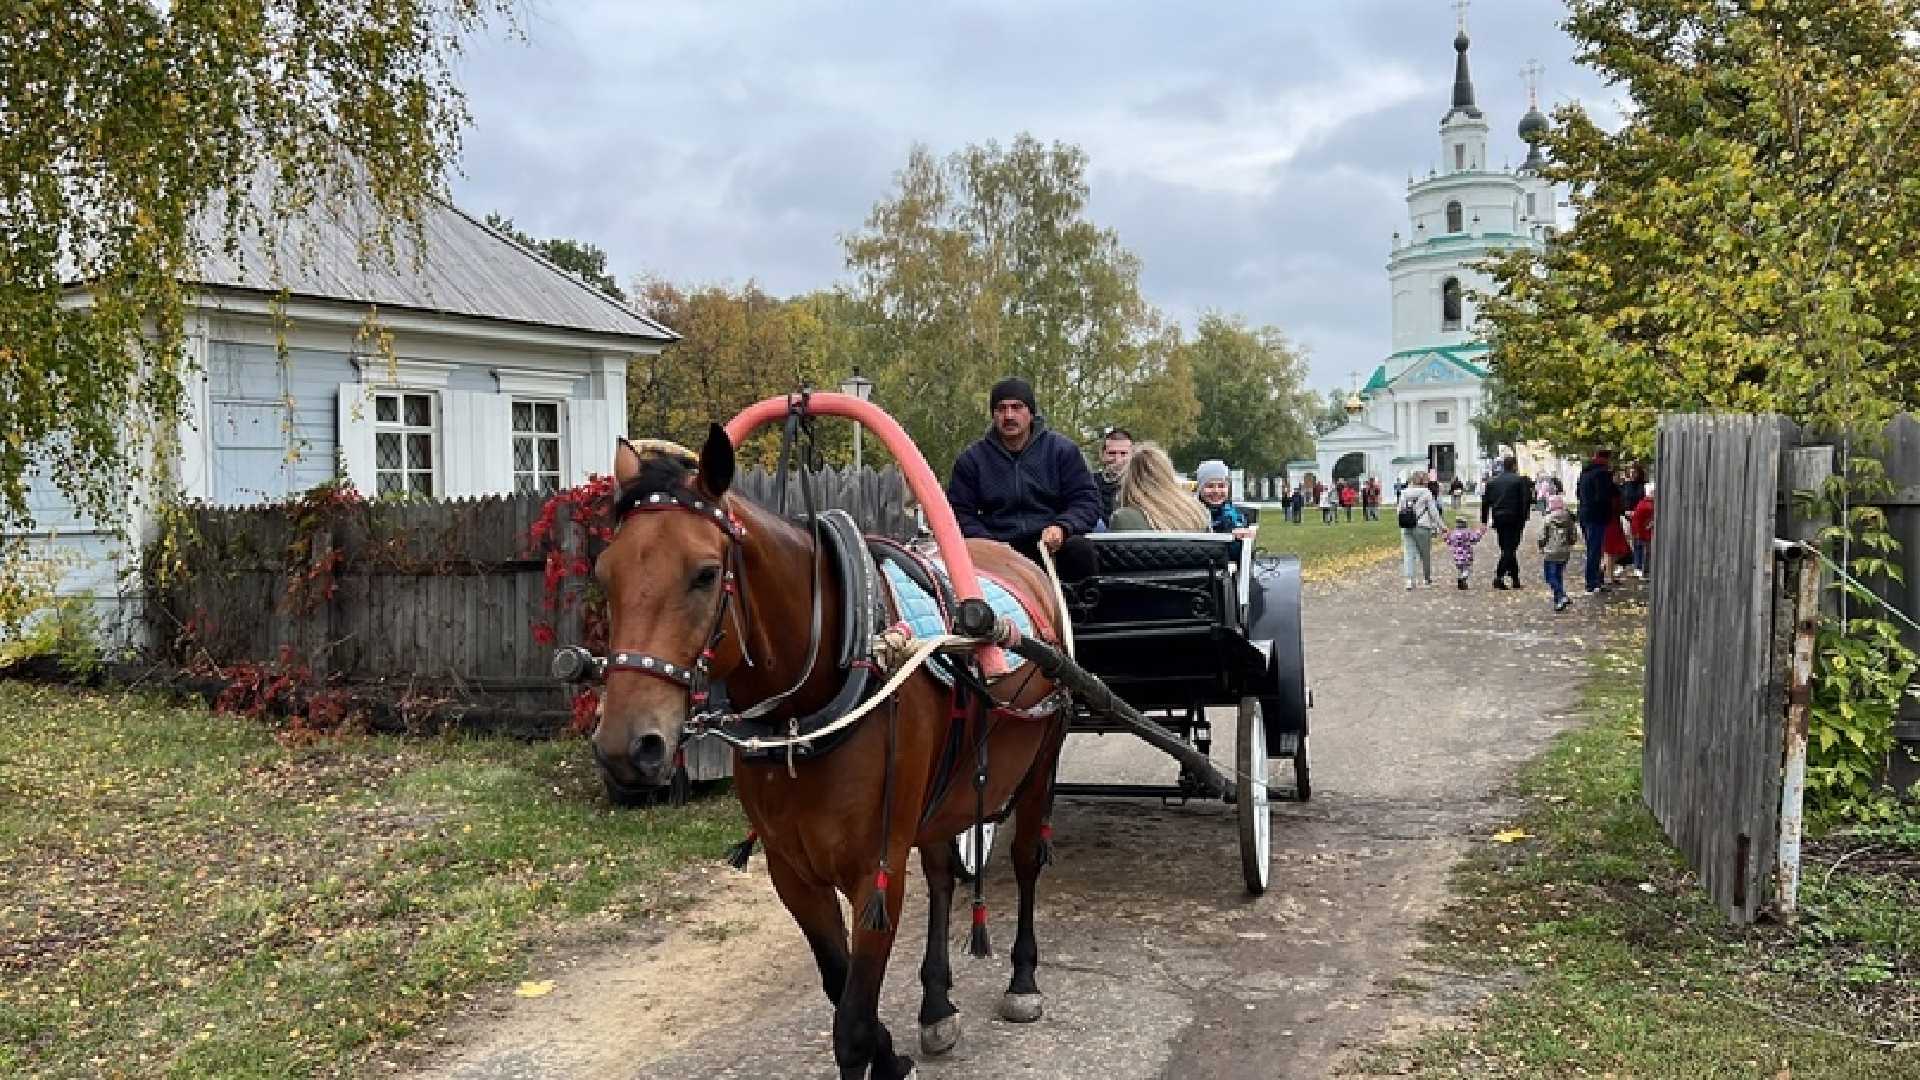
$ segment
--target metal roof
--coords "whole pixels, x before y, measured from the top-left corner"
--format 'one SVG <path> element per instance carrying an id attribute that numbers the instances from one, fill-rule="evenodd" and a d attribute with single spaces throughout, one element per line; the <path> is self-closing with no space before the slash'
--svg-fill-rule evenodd
<path id="1" fill-rule="evenodd" d="M 396 230 L 393 259 L 361 252 L 359 237 L 372 228 L 365 221 L 376 212 L 363 195 L 334 208 L 317 205 L 290 221 L 273 243 L 258 230 L 242 227 L 231 252 L 219 236 L 222 211 L 216 205 L 200 218 L 212 234 L 211 252 L 201 261 L 199 284 L 272 292 L 285 288 L 292 296 L 329 299 L 551 327 L 665 343 L 679 338 L 674 332 L 528 250 L 446 202 L 430 198 L 422 204 L 421 245 L 417 247 L 405 225 Z"/>

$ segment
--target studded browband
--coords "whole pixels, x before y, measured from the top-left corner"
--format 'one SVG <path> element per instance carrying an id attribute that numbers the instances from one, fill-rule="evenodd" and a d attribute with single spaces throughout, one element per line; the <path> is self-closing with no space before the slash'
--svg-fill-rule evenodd
<path id="1" fill-rule="evenodd" d="M 746 534 L 745 526 L 722 504 L 707 502 L 685 489 L 677 489 L 651 493 L 625 510 L 621 519 L 636 513 L 673 510 L 693 513 L 725 532 L 733 542 L 728 554 L 722 582 L 723 590 L 708 637 L 692 666 L 683 666 L 653 655 L 629 651 L 615 651 L 606 660 L 604 672 L 629 671 L 662 679 L 687 688 L 695 706 L 704 704 L 707 694 L 707 670 L 712 660 L 714 649 L 724 631 L 724 620 L 732 601 L 739 595 L 737 568 L 740 545 Z"/>

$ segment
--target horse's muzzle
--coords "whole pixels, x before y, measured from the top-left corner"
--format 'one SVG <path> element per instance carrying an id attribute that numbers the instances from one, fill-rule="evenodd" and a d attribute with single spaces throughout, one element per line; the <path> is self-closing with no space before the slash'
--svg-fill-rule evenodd
<path id="1" fill-rule="evenodd" d="M 673 770 L 670 748 L 665 738 L 657 733 L 647 733 L 633 737 L 629 744 L 628 759 L 644 783 L 663 785 L 671 781 Z"/>
<path id="2" fill-rule="evenodd" d="M 601 748 L 597 738 L 589 739 L 596 762 L 611 780 L 620 788 L 635 789 L 664 786 L 672 781 L 675 769 L 672 751 L 666 739 L 657 733 L 635 735 L 629 742 L 625 754 L 607 754 Z"/>

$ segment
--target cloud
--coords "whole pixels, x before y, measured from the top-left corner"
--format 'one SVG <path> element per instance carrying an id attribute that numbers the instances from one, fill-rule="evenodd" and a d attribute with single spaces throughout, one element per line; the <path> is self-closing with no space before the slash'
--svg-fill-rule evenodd
<path id="1" fill-rule="evenodd" d="M 649 272 L 688 283 L 756 280 L 772 293 L 793 294 L 844 280 L 842 235 L 858 229 L 917 141 L 940 153 L 1021 133 L 1078 144 L 1089 153 L 1090 215 L 1141 256 L 1148 298 L 1183 322 L 1210 308 L 1278 326 L 1312 351 L 1315 385 L 1346 385 L 1348 371 L 1368 371 L 1390 349 L 1389 301 L 1384 267 L 1391 233 L 1405 226 L 1405 179 L 1434 165 L 1453 67 L 1451 6 L 1437 0 L 1219 0 L 1198 7 L 1082 0 L 1014 0 L 926 5 L 873 0 L 735 6 L 694 0 L 569 0 L 528 10 L 525 42 L 477 41 L 461 67 L 474 119 L 456 199 L 475 212 L 502 211 L 534 234 L 576 237 L 603 246 L 619 276 Z M 1548 65 L 1545 106 L 1576 97 L 1602 122 L 1619 117 L 1618 95 L 1571 66 L 1553 6 L 1533 0 L 1476 0 L 1471 57 L 1479 102 L 1493 124 L 1494 163 L 1525 154 L 1512 129 L 1527 105 L 1517 70 L 1535 56 Z"/>

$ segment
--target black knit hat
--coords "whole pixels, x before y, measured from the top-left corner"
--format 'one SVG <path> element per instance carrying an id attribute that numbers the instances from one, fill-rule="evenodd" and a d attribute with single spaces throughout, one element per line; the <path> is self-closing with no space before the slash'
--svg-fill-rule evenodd
<path id="1" fill-rule="evenodd" d="M 989 402 L 990 409 L 1004 401 L 1015 400 L 1025 404 L 1030 412 L 1038 412 L 1031 386 L 1026 380 L 1018 377 L 1007 377 L 997 382 L 992 389 Z"/>

